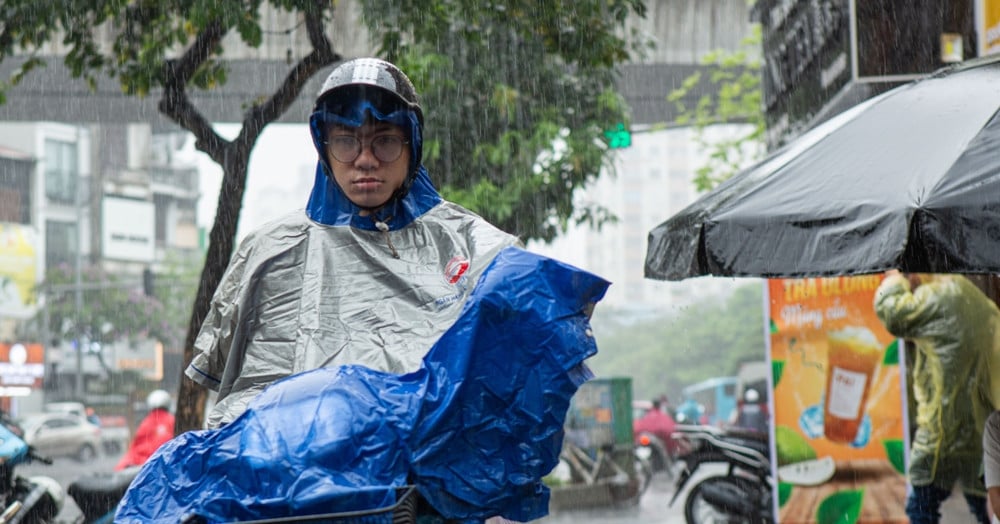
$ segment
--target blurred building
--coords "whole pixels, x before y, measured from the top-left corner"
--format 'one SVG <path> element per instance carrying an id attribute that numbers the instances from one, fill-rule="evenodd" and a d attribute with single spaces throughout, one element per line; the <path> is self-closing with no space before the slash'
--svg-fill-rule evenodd
<path id="1" fill-rule="evenodd" d="M 32 224 L 31 204 L 33 199 L 32 176 L 36 163 L 34 157 L 26 152 L 9 147 L 0 146 L 0 340 L 11 337 L 18 320 L 30 317 L 33 311 L 35 301 L 33 288 L 38 279 L 38 235 Z"/>
<path id="2" fill-rule="evenodd" d="M 594 184 L 578 195 L 580 200 L 598 202 L 614 213 L 619 221 L 606 225 L 598 231 L 583 227 L 574 227 L 547 246 L 532 242 L 530 249 L 581 267 L 613 282 L 598 310 L 638 317 L 657 315 L 701 300 L 713 298 L 724 299 L 738 286 L 757 281 L 752 279 L 702 277 L 678 282 L 668 282 L 646 279 L 643 274 L 648 232 L 699 197 L 694 184 L 695 171 L 705 163 L 707 153 L 698 144 L 690 127 L 676 127 L 667 129 L 639 129 L 633 132 L 631 146 L 616 151 L 613 166 Z M 707 138 L 723 138 L 739 130 L 740 124 L 713 126 L 707 130 Z"/>
<path id="3" fill-rule="evenodd" d="M 199 195 L 199 175 L 192 157 L 181 154 L 186 135 L 170 132 L 154 134 L 148 124 L 93 124 L 77 125 L 49 122 L 6 122 L 0 126 L 0 250 L 0 277 L 15 293 L 3 296 L 0 308 L 0 351 L 22 345 L 30 349 L 36 344 L 44 348 L 45 388 L 54 399 L 73 398 L 78 375 L 86 382 L 106 379 L 106 365 L 114 370 L 133 369 L 153 380 L 163 376 L 164 349 L 152 341 L 104 347 L 78 342 L 86 350 L 78 373 L 75 342 L 54 335 L 55 327 L 41 325 L 45 304 L 45 293 L 36 293 L 35 287 L 51 269 L 98 266 L 118 277 L 118 284 L 142 293 L 144 271 L 156 273 L 169 253 L 181 257 L 201 257 L 196 212 Z M 30 392 L 9 389 L 25 380 L 0 374 L 0 390 L 18 397 Z M 87 280 L 80 283 L 88 289 L 107 284 Z M 166 352 L 179 353 L 180 348 L 166 348 Z M 96 389 L 81 386 L 82 392 Z"/>
<path id="4" fill-rule="evenodd" d="M 763 37 L 764 70 L 762 79 L 769 148 L 777 147 L 819 123 L 862 101 L 950 64 L 997 51 L 1000 46 L 1000 0 L 914 0 L 903 2 L 888 0 L 830 0 L 822 2 L 787 0 L 758 0 L 753 7 L 753 17 L 761 22 Z"/>

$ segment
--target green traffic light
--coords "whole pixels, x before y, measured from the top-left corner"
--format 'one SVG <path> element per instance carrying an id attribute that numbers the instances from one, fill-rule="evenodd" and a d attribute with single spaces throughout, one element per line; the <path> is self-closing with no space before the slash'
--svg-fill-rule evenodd
<path id="1" fill-rule="evenodd" d="M 604 133 L 609 142 L 609 147 L 612 149 L 628 148 L 631 144 L 631 132 L 625 127 L 624 123 L 618 123 L 614 129 L 606 131 Z"/>

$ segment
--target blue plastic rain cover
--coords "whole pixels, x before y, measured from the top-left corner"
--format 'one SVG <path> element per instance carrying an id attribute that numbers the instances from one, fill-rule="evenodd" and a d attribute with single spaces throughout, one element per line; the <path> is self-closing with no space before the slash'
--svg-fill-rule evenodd
<path id="1" fill-rule="evenodd" d="M 177 522 L 196 514 L 211 523 L 370 509 L 393 504 L 397 487 L 413 483 L 432 506 L 446 518 L 475 522 L 496 515 L 523 522 L 547 515 L 549 492 L 540 480 L 556 466 L 563 437 L 563 423 L 572 395 L 591 375 L 583 361 L 597 351 L 589 326 L 589 310 L 603 295 L 609 284 L 595 275 L 514 247 L 504 249 L 484 272 L 457 322 L 430 348 L 419 371 L 399 376 L 356 366 L 317 369 L 280 380 L 261 393 L 241 416 L 221 429 L 187 432 L 164 445 L 146 464 L 125 495 L 116 516 L 116 522 Z"/>

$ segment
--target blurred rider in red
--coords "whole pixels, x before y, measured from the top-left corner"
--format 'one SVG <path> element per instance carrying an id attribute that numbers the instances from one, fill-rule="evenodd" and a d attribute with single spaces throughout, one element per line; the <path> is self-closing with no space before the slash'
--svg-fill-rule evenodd
<path id="1" fill-rule="evenodd" d="M 662 408 L 661 400 L 657 399 L 652 401 L 652 407 L 640 418 L 634 421 L 633 426 L 633 433 L 635 438 L 638 438 L 641 433 L 649 433 L 659 438 L 667 449 L 673 451 L 675 444 L 671 436 L 676 426 L 675 420 L 667 413 Z"/>
<path id="2" fill-rule="evenodd" d="M 150 411 L 137 429 L 133 440 L 129 448 L 114 469 L 120 470 L 130 467 L 143 465 L 154 452 L 163 444 L 174 437 L 174 417 L 169 410 L 171 402 L 171 397 L 169 393 L 163 390 L 155 390 L 147 396 L 147 406 Z"/>

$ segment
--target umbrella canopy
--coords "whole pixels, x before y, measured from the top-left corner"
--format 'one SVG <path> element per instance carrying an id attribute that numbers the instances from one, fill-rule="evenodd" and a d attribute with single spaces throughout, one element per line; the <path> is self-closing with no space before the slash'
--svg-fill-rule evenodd
<path id="1" fill-rule="evenodd" d="M 1000 122 L 996 116 L 1000 104 L 1000 57 L 969 61 L 902 86 L 855 106 L 803 135 L 714 189 L 649 233 L 645 277 L 672 281 L 702 275 L 790 277 L 875 273 L 895 268 L 910 272 L 965 273 L 1000 272 Z"/>

